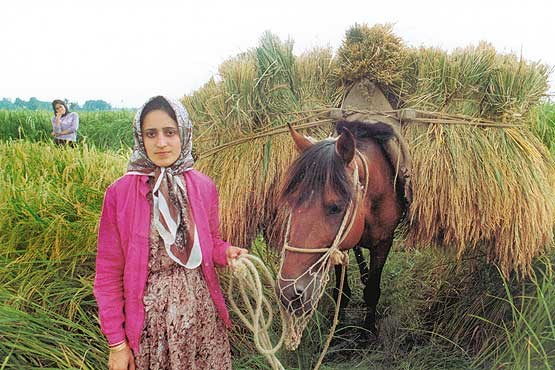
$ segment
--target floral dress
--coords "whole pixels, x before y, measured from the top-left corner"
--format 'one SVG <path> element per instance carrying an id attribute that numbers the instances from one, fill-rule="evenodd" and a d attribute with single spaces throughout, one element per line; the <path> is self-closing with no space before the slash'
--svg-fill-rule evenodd
<path id="1" fill-rule="evenodd" d="M 141 338 L 139 352 L 135 358 L 137 369 L 143 370 L 196 369 L 216 369 L 220 370 L 231 369 L 231 354 L 225 324 L 219 316 L 206 285 L 201 268 L 189 269 L 177 264 L 167 254 L 163 241 L 155 229 L 151 227 L 150 238 L 149 273 L 144 297 L 145 315 L 145 324 Z"/>

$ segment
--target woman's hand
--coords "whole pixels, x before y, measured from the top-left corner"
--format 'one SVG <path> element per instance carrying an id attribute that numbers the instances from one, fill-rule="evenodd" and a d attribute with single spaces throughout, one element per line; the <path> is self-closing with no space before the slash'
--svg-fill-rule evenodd
<path id="1" fill-rule="evenodd" d="M 231 260 L 237 259 L 240 255 L 249 253 L 247 249 L 241 248 L 235 246 L 231 246 L 226 249 L 226 255 L 228 263 L 228 265 Z"/>
<path id="2" fill-rule="evenodd" d="M 109 370 L 135 370 L 134 356 L 128 345 L 127 348 L 117 352 L 110 352 L 109 357 L 108 366 Z"/>

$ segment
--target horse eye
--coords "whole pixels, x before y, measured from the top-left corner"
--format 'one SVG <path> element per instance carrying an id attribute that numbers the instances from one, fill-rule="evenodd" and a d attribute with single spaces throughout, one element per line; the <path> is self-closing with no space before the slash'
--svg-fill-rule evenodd
<path id="1" fill-rule="evenodd" d="M 326 207 L 326 213 L 329 215 L 334 215 L 339 213 L 343 211 L 342 207 L 336 204 L 332 204 L 327 206 Z"/>

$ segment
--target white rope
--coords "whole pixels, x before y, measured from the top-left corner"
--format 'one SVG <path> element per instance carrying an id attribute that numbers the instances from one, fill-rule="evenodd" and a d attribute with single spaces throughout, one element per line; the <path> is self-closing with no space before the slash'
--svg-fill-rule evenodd
<path id="1" fill-rule="evenodd" d="M 284 370 L 283 366 L 275 355 L 283 344 L 286 331 L 286 320 L 282 309 L 274 290 L 275 285 L 275 281 L 270 271 L 261 260 L 257 256 L 250 254 L 242 254 L 236 259 L 231 261 L 232 272 L 228 287 L 228 298 L 230 305 L 233 310 L 248 329 L 252 331 L 255 345 L 259 352 L 264 355 L 274 370 Z M 273 305 L 269 301 L 264 294 L 264 288 L 257 267 L 258 266 L 262 272 L 262 276 L 270 285 L 273 297 L 278 304 L 282 326 L 281 335 L 275 346 L 272 342 L 269 335 L 269 330 L 272 324 L 274 313 Z M 245 307 L 246 313 L 242 312 L 232 294 L 235 281 L 237 281 L 239 293 L 241 299 L 242 307 Z"/>

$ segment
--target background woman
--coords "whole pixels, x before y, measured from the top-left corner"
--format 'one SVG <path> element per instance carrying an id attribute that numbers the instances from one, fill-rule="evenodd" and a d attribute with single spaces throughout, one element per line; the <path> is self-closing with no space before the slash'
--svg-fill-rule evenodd
<path id="1" fill-rule="evenodd" d="M 55 114 L 52 120 L 53 131 L 51 133 L 54 138 L 55 143 L 60 145 L 67 144 L 75 145 L 77 136 L 76 135 L 79 125 L 79 119 L 78 114 L 74 112 L 70 112 L 65 102 L 61 100 L 57 99 L 52 102 L 52 106 Z"/>
<path id="2" fill-rule="evenodd" d="M 192 146 L 192 126 L 185 108 L 178 102 L 159 96 L 151 99 L 137 112 L 134 122 L 135 148 L 129 161 L 127 174 L 115 181 L 106 191 L 99 229 L 96 276 L 94 290 L 98 304 L 101 327 L 110 345 L 109 366 L 110 370 L 129 369 L 231 369 L 231 355 L 226 329 L 230 322 L 214 265 L 225 266 L 228 260 L 248 252 L 221 240 L 219 230 L 218 197 L 215 185 L 207 176 L 193 169 Z"/>

